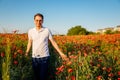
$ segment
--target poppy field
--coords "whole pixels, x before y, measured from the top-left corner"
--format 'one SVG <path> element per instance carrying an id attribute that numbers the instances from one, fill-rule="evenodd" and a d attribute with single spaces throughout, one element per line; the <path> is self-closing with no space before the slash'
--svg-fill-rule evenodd
<path id="1" fill-rule="evenodd" d="M 49 74 L 48 79 L 51 80 L 120 80 L 120 34 L 108 34 L 106 35 L 89 35 L 69 36 L 53 36 L 53 37 L 59 46 L 62 51 L 63 52 L 67 55 L 70 60 L 69 61 L 69 62 L 62 61 L 61 57 L 59 56 L 57 52 L 49 42 L 49 50 L 51 55 L 50 59 Z M 29 56 L 26 57 L 25 54 L 28 39 L 27 34 L 0 34 L 0 80 L 33 80 L 33 76 L 31 60 L 31 52 L 30 50 Z"/>

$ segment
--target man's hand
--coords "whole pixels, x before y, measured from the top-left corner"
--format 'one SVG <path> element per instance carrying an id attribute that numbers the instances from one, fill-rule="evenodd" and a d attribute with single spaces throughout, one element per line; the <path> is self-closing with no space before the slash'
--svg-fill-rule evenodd
<path id="1" fill-rule="evenodd" d="M 25 54 L 26 58 L 28 56 L 28 52 L 26 52 Z"/>
<path id="2" fill-rule="evenodd" d="M 62 59 L 68 62 L 69 60 L 69 58 L 64 54 L 62 54 L 61 57 Z"/>

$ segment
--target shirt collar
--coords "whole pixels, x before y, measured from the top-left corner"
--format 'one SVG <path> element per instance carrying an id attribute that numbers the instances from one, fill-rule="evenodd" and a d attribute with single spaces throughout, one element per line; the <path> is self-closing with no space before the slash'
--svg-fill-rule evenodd
<path id="1" fill-rule="evenodd" d="M 41 32 L 45 29 L 44 28 L 43 26 L 39 31 L 35 30 L 37 29 L 35 28 L 34 27 L 35 31 L 40 32 Z"/>

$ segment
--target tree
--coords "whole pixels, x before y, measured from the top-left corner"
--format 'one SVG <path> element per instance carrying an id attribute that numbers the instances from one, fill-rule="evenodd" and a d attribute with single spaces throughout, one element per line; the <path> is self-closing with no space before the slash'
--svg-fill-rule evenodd
<path id="1" fill-rule="evenodd" d="M 70 28 L 67 33 L 67 35 L 84 35 L 88 33 L 88 31 L 84 28 L 80 26 L 76 26 L 71 28 Z"/>
<path id="2" fill-rule="evenodd" d="M 112 30 L 107 30 L 103 33 L 108 34 L 113 34 Z"/>

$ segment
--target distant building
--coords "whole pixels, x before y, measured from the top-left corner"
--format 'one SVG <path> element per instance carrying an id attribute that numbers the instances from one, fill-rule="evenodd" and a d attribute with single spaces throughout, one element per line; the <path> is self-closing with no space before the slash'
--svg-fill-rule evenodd
<path id="1" fill-rule="evenodd" d="M 107 30 L 114 31 L 114 28 L 112 27 L 108 27 L 110 28 L 105 28 L 103 32 L 106 32 Z"/>
<path id="2" fill-rule="evenodd" d="M 104 30 L 103 29 L 99 29 L 95 32 L 97 33 L 101 33 L 101 34 L 105 32 L 103 32 Z"/>
<path id="3" fill-rule="evenodd" d="M 95 32 L 97 33 L 104 34 L 104 32 L 108 31 L 106 30 L 116 31 L 120 31 L 120 25 L 119 25 L 115 27 L 110 27 L 102 29 L 99 29 Z"/>
<path id="4" fill-rule="evenodd" d="M 114 28 L 114 31 L 120 31 L 120 25 L 118 25 L 118 26 Z"/>

